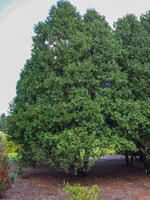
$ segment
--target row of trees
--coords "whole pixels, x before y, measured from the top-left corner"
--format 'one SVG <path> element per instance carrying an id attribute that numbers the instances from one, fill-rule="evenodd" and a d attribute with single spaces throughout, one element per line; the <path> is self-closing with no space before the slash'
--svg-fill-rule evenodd
<path id="1" fill-rule="evenodd" d="M 81 16 L 73 5 L 66 1 L 59 1 L 56 6 L 51 7 L 47 19 L 43 22 L 39 22 L 35 27 L 35 34 L 33 41 L 32 55 L 30 59 L 26 61 L 24 68 L 20 75 L 20 79 L 17 84 L 17 94 L 11 107 L 11 111 L 8 120 L 8 133 L 16 143 L 23 144 L 20 153 L 22 160 L 26 163 L 34 165 L 42 163 L 58 166 L 67 170 L 71 165 L 76 170 L 83 167 L 90 156 L 96 159 L 103 155 L 104 149 L 113 145 L 116 150 L 136 150 L 137 146 L 144 143 L 144 138 L 149 136 L 150 132 L 150 34 L 150 11 L 142 15 L 139 21 L 135 15 L 128 15 L 118 20 L 114 25 L 114 29 L 111 28 L 103 16 L 99 14 L 94 10 L 87 10 L 85 14 Z"/>

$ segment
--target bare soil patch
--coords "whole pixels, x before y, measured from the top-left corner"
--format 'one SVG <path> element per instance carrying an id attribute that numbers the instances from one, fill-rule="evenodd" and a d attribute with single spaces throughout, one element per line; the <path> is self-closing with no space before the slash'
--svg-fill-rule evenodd
<path id="1" fill-rule="evenodd" d="M 60 170 L 55 169 L 48 167 L 41 167 L 37 169 L 33 169 L 29 168 L 25 169 L 25 172 L 23 176 L 18 176 L 16 182 L 10 190 L 8 191 L 3 199 L 4 200 L 12 199 L 13 200 L 67 200 L 67 197 L 65 193 L 64 188 L 66 182 L 73 183 L 79 183 L 82 185 L 91 186 L 95 184 L 99 185 L 102 189 L 102 193 L 104 200 L 150 200 L 150 177 L 144 173 L 143 163 L 139 161 L 134 161 L 134 166 L 129 168 L 125 167 L 124 157 L 120 155 L 114 155 L 110 156 L 106 156 L 96 163 L 89 173 L 85 177 L 81 176 L 75 176 L 72 174 L 67 174 Z"/>

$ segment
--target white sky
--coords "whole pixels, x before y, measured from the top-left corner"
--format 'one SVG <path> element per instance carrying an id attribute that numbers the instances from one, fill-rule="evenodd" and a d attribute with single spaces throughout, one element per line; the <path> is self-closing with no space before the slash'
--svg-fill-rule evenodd
<path id="1" fill-rule="evenodd" d="M 45 19 L 48 15 L 48 11 L 51 6 L 56 3 L 56 0 L 8 0 L 10 2 L 14 2 L 14 4 L 10 3 L 7 8 L 2 8 L 2 2 L 6 0 L 0 0 L 0 114 L 7 113 L 8 108 L 9 104 L 16 94 L 16 84 L 19 79 L 19 74 L 25 63 L 26 59 L 30 57 L 32 41 L 33 29 L 34 24 Z M 150 0 L 69 0 L 73 5 L 77 7 L 78 11 L 82 14 L 86 11 L 87 8 L 95 8 L 100 14 L 105 16 L 107 21 L 111 24 L 115 21 L 120 17 L 127 15 L 125 14 L 133 13 L 138 16 L 150 9 Z"/>

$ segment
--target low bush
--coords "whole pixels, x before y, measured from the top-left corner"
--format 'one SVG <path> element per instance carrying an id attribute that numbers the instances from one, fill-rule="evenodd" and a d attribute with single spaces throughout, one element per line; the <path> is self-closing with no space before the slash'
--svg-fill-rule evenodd
<path id="1" fill-rule="evenodd" d="M 0 196 L 3 196 L 4 194 L 11 186 L 15 181 L 16 177 L 16 174 L 11 172 L 8 158 L 4 152 L 4 147 L 2 141 L 2 137 L 0 137 Z"/>
<path id="2" fill-rule="evenodd" d="M 71 185 L 67 183 L 65 187 L 65 190 L 68 196 L 69 200 L 103 200 L 102 196 L 101 195 L 101 191 L 98 186 L 99 185 L 94 185 L 90 188 L 87 186 L 81 186 L 78 184 Z"/>
<path id="3" fill-rule="evenodd" d="M 3 134 L 2 138 L 5 148 L 5 152 L 9 154 L 15 154 L 20 147 L 21 146 L 14 143 L 14 142 L 10 140 L 10 138 L 7 134 Z"/>

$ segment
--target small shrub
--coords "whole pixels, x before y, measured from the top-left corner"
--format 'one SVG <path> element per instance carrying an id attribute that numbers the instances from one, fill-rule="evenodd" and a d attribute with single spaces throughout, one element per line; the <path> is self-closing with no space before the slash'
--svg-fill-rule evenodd
<path id="1" fill-rule="evenodd" d="M 11 187 L 12 183 L 14 183 L 15 179 L 16 179 L 16 175 L 15 173 L 11 173 L 9 163 L 8 158 L 4 152 L 4 148 L 2 143 L 2 139 L 0 136 L 0 196 L 3 196 L 6 191 Z"/>
<path id="2" fill-rule="evenodd" d="M 103 199 L 100 192 L 101 192 L 98 186 L 97 185 L 93 185 L 90 189 L 88 186 L 80 186 L 79 184 L 69 185 L 71 184 L 66 184 L 65 189 L 66 192 L 68 196 L 69 200 L 103 200 Z"/>
<path id="3" fill-rule="evenodd" d="M 7 134 L 3 134 L 2 138 L 5 148 L 5 152 L 9 154 L 15 154 L 20 147 L 21 146 L 14 143 L 14 142 L 9 139 L 11 139 Z"/>

